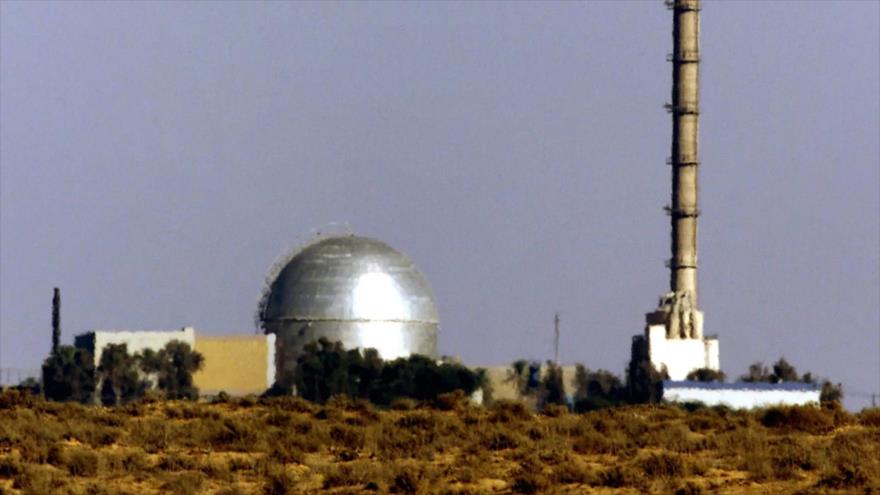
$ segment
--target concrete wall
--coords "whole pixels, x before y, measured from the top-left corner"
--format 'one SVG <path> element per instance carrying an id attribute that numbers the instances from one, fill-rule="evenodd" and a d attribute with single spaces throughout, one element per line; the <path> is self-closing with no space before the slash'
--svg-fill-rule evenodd
<path id="1" fill-rule="evenodd" d="M 735 408 L 751 409 L 776 405 L 795 405 L 818 404 L 820 397 L 820 389 L 816 386 L 805 384 L 752 384 L 748 383 L 716 384 L 693 382 L 681 382 L 665 381 L 663 385 L 663 399 L 672 402 L 700 402 L 709 406 L 724 405 Z"/>
<path id="2" fill-rule="evenodd" d="M 261 394 L 273 384 L 275 377 L 275 335 L 247 335 L 217 336 L 197 335 L 195 339 L 195 350 L 204 356 L 204 367 L 193 375 L 194 385 L 199 388 L 200 395 L 215 395 L 221 391 L 234 395 Z"/>
<path id="3" fill-rule="evenodd" d="M 511 368 L 510 364 L 505 366 L 494 366 L 484 367 L 487 371 L 487 377 L 492 388 L 493 400 L 518 400 L 522 399 L 517 392 L 515 382 L 508 379 Z M 573 396 L 576 388 L 575 376 L 577 368 L 573 365 L 563 365 L 562 368 L 565 391 L 568 397 Z M 546 365 L 542 365 L 541 370 L 542 378 L 546 371 Z M 477 367 L 471 367 L 472 370 Z"/>
<path id="4" fill-rule="evenodd" d="M 668 338 L 665 325 L 650 325 L 647 330 L 648 350 L 651 362 L 656 369 L 660 370 L 665 367 L 670 379 L 676 381 L 685 380 L 689 372 L 702 368 L 720 370 L 719 346 L 717 339 L 694 339 L 690 338 L 684 339 Z"/>
<path id="5" fill-rule="evenodd" d="M 87 342 L 91 336 L 92 340 L 90 352 L 94 353 L 95 365 L 98 366 L 104 347 L 109 344 L 126 344 L 128 352 L 131 355 L 146 349 L 160 350 L 169 342 L 176 340 L 186 343 L 194 348 L 195 332 L 192 327 L 185 327 L 180 330 L 174 331 L 161 330 L 157 331 L 119 331 L 97 330 L 77 337 L 77 346 L 81 342 Z"/>

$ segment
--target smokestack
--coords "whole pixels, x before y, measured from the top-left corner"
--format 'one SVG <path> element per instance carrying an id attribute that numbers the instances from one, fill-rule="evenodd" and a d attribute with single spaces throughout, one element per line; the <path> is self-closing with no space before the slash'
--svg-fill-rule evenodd
<path id="1" fill-rule="evenodd" d="M 669 263 L 671 292 L 688 294 L 695 309 L 698 305 L 697 256 L 698 209 L 699 73 L 700 50 L 699 45 L 699 0 L 674 0 L 666 2 L 674 12 L 673 35 L 673 52 L 670 57 L 673 69 L 672 103 L 668 107 L 672 117 L 673 130 L 670 163 L 672 167 L 672 204 L 666 209 L 671 217 L 672 235 L 672 257 Z"/>
<path id="2" fill-rule="evenodd" d="M 704 314 L 697 306 L 698 287 L 697 270 L 698 169 L 699 165 L 698 145 L 699 133 L 699 18 L 700 0 L 666 0 L 666 4 L 673 12 L 673 52 L 669 57 L 673 69 L 672 102 L 666 105 L 672 116 L 672 147 L 668 162 L 672 167 L 672 201 L 666 208 L 671 218 L 671 228 L 670 291 L 662 295 L 656 309 L 646 315 L 645 333 L 633 339 L 630 378 L 640 380 L 639 371 L 646 360 L 656 370 L 667 373 L 670 380 L 685 380 L 691 372 L 701 369 L 720 370 L 718 337 L 703 337 Z"/>
<path id="3" fill-rule="evenodd" d="M 54 288 L 54 293 L 52 303 L 52 354 L 57 354 L 60 343 L 60 307 L 61 303 L 60 294 L 60 288 Z"/>

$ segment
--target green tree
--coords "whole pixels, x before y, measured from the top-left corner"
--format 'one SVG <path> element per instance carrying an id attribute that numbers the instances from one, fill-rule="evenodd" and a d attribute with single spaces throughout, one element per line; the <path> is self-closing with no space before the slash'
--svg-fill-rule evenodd
<path id="1" fill-rule="evenodd" d="M 716 382 L 723 383 L 726 379 L 726 375 L 721 371 L 708 368 L 700 368 L 689 373 L 686 378 L 688 380 L 702 382 Z"/>
<path id="2" fill-rule="evenodd" d="M 93 402 L 95 391 L 95 379 L 94 358 L 89 351 L 71 346 L 60 346 L 42 364 L 43 390 L 46 398 L 57 401 L 75 401 L 83 403 Z"/>
<path id="3" fill-rule="evenodd" d="M 533 397 L 537 395 L 541 387 L 541 366 L 539 362 L 535 361 L 530 362 L 524 359 L 520 359 L 513 362 L 507 373 L 506 381 L 513 385 L 519 397 Z"/>
<path id="4" fill-rule="evenodd" d="M 576 389 L 574 396 L 576 411 L 581 412 L 612 406 L 621 403 L 626 397 L 626 390 L 618 376 L 606 370 L 591 371 L 579 363 L 576 367 L 575 379 Z"/>
<path id="5" fill-rule="evenodd" d="M 312 401 L 324 402 L 334 395 L 343 394 L 350 395 L 358 388 L 350 377 L 349 370 L 350 361 L 353 356 L 347 353 L 340 342 L 330 342 L 325 337 L 304 346 L 302 354 L 298 358 L 294 381 L 298 395 Z M 369 389 L 369 384 L 363 385 Z"/>
<path id="6" fill-rule="evenodd" d="M 27 392 L 37 395 L 41 392 L 41 385 L 38 379 L 33 377 L 28 377 L 15 386 L 15 390 L 16 389 L 20 391 Z"/>
<path id="7" fill-rule="evenodd" d="M 823 382 L 820 395 L 820 404 L 824 406 L 836 406 L 838 407 L 842 404 L 843 394 L 842 384 L 838 383 L 836 385 L 827 380 Z"/>
<path id="8" fill-rule="evenodd" d="M 335 395 L 343 394 L 353 398 L 363 398 L 382 405 L 390 404 L 395 398 L 404 397 L 420 400 L 434 400 L 439 395 L 457 390 L 470 394 L 484 383 L 482 375 L 456 363 L 439 363 L 425 356 L 414 355 L 389 362 L 383 361 L 375 349 L 359 349 L 345 350 L 340 342 L 332 342 L 323 338 L 306 345 L 298 359 L 295 376 L 295 383 L 298 395 L 311 401 L 324 402 Z"/>
<path id="9" fill-rule="evenodd" d="M 783 358 L 781 358 L 772 365 L 772 372 L 760 362 L 756 362 L 749 366 L 749 372 L 739 377 L 742 382 L 763 382 L 768 383 L 791 382 L 798 382 L 802 383 L 815 384 L 817 380 L 812 373 L 808 372 L 799 377 L 796 368 Z"/>
<path id="10" fill-rule="evenodd" d="M 542 407 L 551 404 L 566 405 L 566 393 L 562 368 L 557 364 L 551 361 L 547 361 L 547 369 L 542 379 Z"/>
<path id="11" fill-rule="evenodd" d="M 525 396 L 527 392 L 528 378 L 528 360 L 521 359 L 513 362 L 507 372 L 506 382 L 511 383 L 517 393 L 520 397 Z"/>
<path id="12" fill-rule="evenodd" d="M 787 362 L 784 358 L 780 358 L 777 362 L 773 364 L 773 372 L 769 379 L 773 382 L 796 382 L 800 381 L 799 376 L 794 366 Z"/>
<path id="13" fill-rule="evenodd" d="M 670 379 L 666 370 L 667 369 L 657 370 L 649 360 L 631 360 L 628 371 L 627 378 L 627 390 L 628 400 L 635 403 L 654 403 L 659 401 L 662 396 L 662 386 L 661 381 Z"/>
<path id="14" fill-rule="evenodd" d="M 117 405 L 121 403 L 126 403 L 141 397 L 147 388 L 147 384 L 140 376 L 138 369 L 138 360 L 127 352 L 127 344 L 109 344 L 103 348 L 97 372 L 97 377 L 100 384 L 100 394 L 101 402 L 105 405 Z"/>
<path id="15" fill-rule="evenodd" d="M 61 333 L 60 320 L 60 310 L 61 306 L 60 289 L 55 287 L 53 292 L 52 311 L 52 354 L 57 353 L 60 345 L 60 337 Z"/>
<path id="16" fill-rule="evenodd" d="M 148 376 L 154 376 L 156 380 L 156 387 L 163 392 L 168 399 L 176 400 L 181 399 L 198 399 L 198 390 L 193 384 L 192 374 L 201 369 L 204 361 L 203 356 L 192 348 L 186 343 L 175 340 L 170 342 L 157 352 L 150 350 L 146 350 L 138 355 L 141 368 Z"/>
<path id="17" fill-rule="evenodd" d="M 743 382 L 771 382 L 771 375 L 767 367 L 761 362 L 755 362 L 749 366 L 748 372 L 745 374 L 740 376 L 739 380 Z"/>

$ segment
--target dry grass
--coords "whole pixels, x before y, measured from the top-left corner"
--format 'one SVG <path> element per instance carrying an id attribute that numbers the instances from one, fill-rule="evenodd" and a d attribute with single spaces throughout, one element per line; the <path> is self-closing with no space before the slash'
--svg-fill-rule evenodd
<path id="1" fill-rule="evenodd" d="M 690 412 L 671 406 L 632 406 L 575 415 L 558 408 L 536 415 L 517 402 L 502 402 L 486 409 L 471 406 L 459 396 L 448 395 L 429 405 L 398 401 L 390 410 L 379 410 L 364 402 L 337 397 L 321 407 L 295 398 L 223 399 L 211 404 L 151 401 L 117 408 L 48 403 L 27 396 L 0 394 L 0 494 L 243 494 L 354 493 L 453 494 L 504 493 L 663 493 L 678 494 L 723 493 L 869 493 L 880 490 L 880 409 L 852 416 L 843 411 L 808 408 L 773 408 L 752 413 L 707 407 Z"/>

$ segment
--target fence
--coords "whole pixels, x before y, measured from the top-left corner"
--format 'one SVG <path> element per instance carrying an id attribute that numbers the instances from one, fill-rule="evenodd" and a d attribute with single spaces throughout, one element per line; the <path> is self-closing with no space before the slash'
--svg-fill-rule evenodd
<path id="1" fill-rule="evenodd" d="M 0 386 L 12 386 L 17 385 L 28 378 L 34 378 L 39 380 L 41 375 L 41 370 L 38 368 L 0 368 Z"/>

